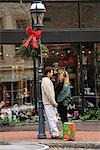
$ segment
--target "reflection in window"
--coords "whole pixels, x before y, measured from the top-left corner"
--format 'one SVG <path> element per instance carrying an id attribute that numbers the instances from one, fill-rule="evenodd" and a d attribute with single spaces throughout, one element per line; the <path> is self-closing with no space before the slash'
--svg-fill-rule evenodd
<path id="1" fill-rule="evenodd" d="M 28 20 L 16 20 L 16 28 L 19 29 L 24 29 L 29 25 Z"/>
<path id="2" fill-rule="evenodd" d="M 0 59 L 4 58 L 3 57 L 3 45 L 0 44 Z"/>
<path id="3" fill-rule="evenodd" d="M 3 29 L 3 25 L 2 18 L 0 18 L 0 29 Z"/>

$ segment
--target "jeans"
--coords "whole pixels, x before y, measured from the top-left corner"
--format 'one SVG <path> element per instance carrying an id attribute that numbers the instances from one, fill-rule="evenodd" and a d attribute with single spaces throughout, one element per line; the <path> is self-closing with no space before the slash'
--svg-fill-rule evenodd
<path id="1" fill-rule="evenodd" d="M 62 123 L 67 122 L 68 122 L 67 113 L 67 106 L 64 106 L 62 102 L 59 102 L 58 105 L 58 112 L 60 116 Z"/>

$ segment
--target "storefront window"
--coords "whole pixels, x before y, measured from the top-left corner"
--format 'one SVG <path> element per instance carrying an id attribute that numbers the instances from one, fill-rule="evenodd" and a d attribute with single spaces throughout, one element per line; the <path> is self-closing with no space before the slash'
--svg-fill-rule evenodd
<path id="1" fill-rule="evenodd" d="M 2 54 L 0 57 L 0 102 L 3 101 L 4 103 L 4 107 L 13 106 L 16 104 L 19 106 L 25 104 L 29 103 L 32 104 L 34 99 L 32 95 L 32 83 L 34 78 L 33 77 L 33 61 L 32 63 L 31 59 L 25 60 L 19 57 L 16 57 L 15 54 L 15 45 L 1 45 L 2 48 L 1 53 Z"/>
<path id="2" fill-rule="evenodd" d="M 79 48 L 79 44 L 69 43 L 66 44 L 56 44 L 48 45 L 49 51 L 50 49 L 49 55 L 47 54 L 43 56 L 45 56 L 44 61 L 45 66 L 48 65 L 49 65 L 53 66 L 55 75 L 55 80 L 56 82 L 57 73 L 61 70 L 67 70 L 70 74 L 70 78 L 72 93 L 72 97 L 76 97 L 77 100 L 80 101 L 79 98 L 81 94 L 81 88 L 83 85 L 84 92 L 83 90 L 84 98 L 84 106 L 87 107 L 95 107 L 100 105 L 99 98 L 100 100 L 99 93 L 100 93 L 99 90 L 100 89 L 99 82 L 100 71 L 98 67 L 99 67 L 100 63 L 99 62 L 99 44 L 89 43 L 82 43 L 82 45 L 81 49 Z M 81 66 L 80 61 L 80 50 L 83 50 L 82 51 L 82 66 Z M 81 67 L 82 67 L 82 72 L 83 84 L 82 86 L 80 80 L 81 78 Z M 82 106 L 82 100 L 81 102 L 81 108 Z"/>
<path id="3" fill-rule="evenodd" d="M 70 74 L 71 83 L 73 88 L 76 79 L 75 75 L 76 77 L 76 73 L 77 69 L 76 71 L 77 59 L 76 61 L 77 57 L 77 49 L 70 44 L 60 44 L 58 45 L 54 44 L 52 45 L 48 45 L 48 47 L 50 50 L 49 55 L 46 55 L 45 59 L 44 60 L 45 65 L 50 65 L 54 67 L 54 71 L 55 75 L 61 70 L 67 70 Z M 75 95 L 75 91 L 73 90 L 72 90 L 73 95 Z"/>
<path id="4" fill-rule="evenodd" d="M 58 73 L 62 70 L 66 70 L 69 72 L 70 76 L 72 99 L 74 105 L 72 107 L 75 111 L 79 113 L 82 108 L 82 98 L 81 91 L 82 85 L 83 87 L 83 93 L 84 107 L 87 108 L 91 108 L 100 107 L 100 94 L 99 96 L 100 90 L 100 44 L 98 43 L 81 43 L 81 48 L 79 47 L 79 43 L 66 43 L 62 44 L 47 44 L 46 46 L 48 47 L 49 51 L 42 52 L 44 69 L 47 65 L 53 66 L 54 72 L 53 81 L 56 88 Z M 34 115 L 35 105 L 35 100 L 33 92 L 35 87 L 34 86 L 33 65 L 33 61 L 30 59 L 25 59 L 27 60 L 22 59 L 10 54 L 11 51 L 5 51 L 5 48 L 8 47 L 3 45 L 4 51 L 3 59 L 0 59 L 0 106 L 1 112 L 3 115 L 5 109 L 6 113 L 8 113 L 9 108 L 14 113 L 13 118 L 16 113 L 17 122 L 21 114 L 21 119 L 25 121 L 29 118 L 30 123 L 32 120 L 33 122 L 32 117 Z M 81 49 L 82 59 L 82 64 L 80 64 L 80 51 Z M 83 85 L 81 83 L 80 79 L 84 80 L 83 81 Z M 20 115 L 17 117 L 17 113 L 18 111 Z M 12 45 L 12 48 L 14 48 L 14 45 Z M 11 44 L 10 47 L 11 49 Z M 81 69 L 82 66 L 82 70 Z"/>
<path id="5" fill-rule="evenodd" d="M 78 8 L 78 3 L 72 3 L 68 2 L 64 3 L 57 3 L 56 1 L 56 5 L 52 2 L 46 4 L 47 11 L 45 15 L 44 22 L 44 26 L 47 28 L 79 28 L 79 18 L 77 17 L 80 17 L 80 27 L 83 28 L 100 28 L 100 3 L 80 3 Z M 63 7 L 63 12 L 62 10 Z"/>
<path id="6" fill-rule="evenodd" d="M 30 80 L 24 80 L 19 78 L 19 80 L 15 81 L 14 80 L 10 81 L 10 80 L 7 82 L 1 82 L 0 87 L 1 87 L 0 94 L 0 98 L 1 102 L 3 100 L 5 103 L 5 107 L 12 106 L 14 106 L 16 104 L 20 105 L 18 106 L 23 105 L 28 103 L 32 104 L 33 102 L 31 95 L 31 91 L 32 87 L 31 88 L 32 81 Z"/>

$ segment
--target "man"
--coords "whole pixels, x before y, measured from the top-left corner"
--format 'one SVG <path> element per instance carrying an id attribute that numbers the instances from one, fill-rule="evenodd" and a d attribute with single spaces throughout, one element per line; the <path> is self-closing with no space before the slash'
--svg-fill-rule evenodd
<path id="1" fill-rule="evenodd" d="M 49 127 L 49 131 L 53 139 L 58 139 L 59 137 L 59 132 L 57 126 L 57 119 L 56 115 L 57 111 L 56 108 L 58 105 L 55 100 L 55 96 L 54 87 L 52 81 L 50 80 L 53 74 L 53 72 L 52 67 L 49 67 L 49 66 L 45 68 L 45 77 L 43 77 L 41 86 L 42 88 L 42 98 L 44 106 L 45 114 Z"/>

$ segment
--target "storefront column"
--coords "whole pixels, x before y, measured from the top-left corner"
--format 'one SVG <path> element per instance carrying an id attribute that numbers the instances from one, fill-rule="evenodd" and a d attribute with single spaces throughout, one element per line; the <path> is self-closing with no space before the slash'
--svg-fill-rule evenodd
<path id="1" fill-rule="evenodd" d="M 79 51 L 80 65 L 80 93 L 82 104 L 82 113 L 84 113 L 84 85 L 83 72 L 83 67 L 82 54 L 82 43 L 79 43 Z"/>
<path id="2" fill-rule="evenodd" d="M 4 29 L 14 29 L 13 20 L 10 10 L 11 9 L 7 9 L 6 7 L 5 14 L 4 27 Z M 11 44 L 7 45 L 3 45 L 3 53 L 4 57 L 9 56 L 9 58 L 13 56 L 15 56 L 15 45 L 9 45 Z"/>
<path id="3" fill-rule="evenodd" d="M 96 82 L 95 85 L 96 83 L 96 91 L 95 89 L 96 93 L 96 105 L 99 109 L 100 105 L 100 99 L 99 95 L 100 91 L 100 43 L 96 43 L 98 44 L 95 44 L 95 48 L 96 58 L 96 80 L 95 78 Z"/>

